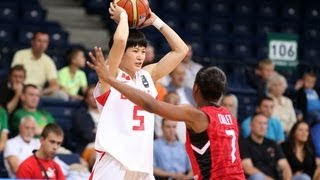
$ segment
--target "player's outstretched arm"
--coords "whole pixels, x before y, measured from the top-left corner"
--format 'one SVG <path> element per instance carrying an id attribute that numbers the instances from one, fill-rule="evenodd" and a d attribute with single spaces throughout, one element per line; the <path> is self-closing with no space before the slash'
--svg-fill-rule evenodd
<path id="1" fill-rule="evenodd" d="M 161 20 L 157 15 L 152 12 L 150 12 L 151 16 L 150 17 L 142 26 L 146 26 L 151 25 L 155 26 L 163 35 L 165 37 L 171 48 L 171 51 L 164 56 L 158 63 L 151 64 L 144 67 L 143 69 L 147 70 L 151 75 L 154 81 L 156 81 L 164 76 L 168 75 L 168 74 L 174 70 L 177 66 L 184 58 L 188 52 L 188 48 L 184 41 L 182 40 L 176 32 Z"/>
<path id="2" fill-rule="evenodd" d="M 121 61 L 126 45 L 129 33 L 128 21 L 128 17 L 126 11 L 115 3 L 110 3 L 109 11 L 111 18 L 117 22 L 118 22 L 118 25 L 115 32 L 113 36 L 113 44 L 109 52 L 108 58 L 106 62 L 104 61 L 100 63 L 103 63 L 99 65 L 104 66 L 105 62 L 109 67 L 109 72 L 111 76 L 116 77 L 119 65 Z M 95 57 L 90 51 L 89 55 L 92 61 L 99 58 L 104 60 L 104 56 L 100 48 L 99 52 L 98 50 L 99 49 L 95 47 L 94 52 L 95 50 Z M 97 73 L 99 78 L 99 82 L 101 83 L 100 90 L 101 93 L 103 93 L 110 89 L 110 85 L 105 82 L 100 80 L 101 79 L 99 75 L 99 73 Z"/>

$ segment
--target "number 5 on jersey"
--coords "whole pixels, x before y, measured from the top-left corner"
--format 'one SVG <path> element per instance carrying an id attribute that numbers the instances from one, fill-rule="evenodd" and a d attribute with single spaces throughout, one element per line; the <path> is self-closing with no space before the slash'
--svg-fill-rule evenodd
<path id="1" fill-rule="evenodd" d="M 139 125 L 136 126 L 136 125 L 133 126 L 133 130 L 136 131 L 144 131 L 144 116 L 142 116 L 138 115 L 138 112 L 144 111 L 140 106 L 136 106 L 136 104 L 133 109 L 133 121 L 139 121 Z"/>

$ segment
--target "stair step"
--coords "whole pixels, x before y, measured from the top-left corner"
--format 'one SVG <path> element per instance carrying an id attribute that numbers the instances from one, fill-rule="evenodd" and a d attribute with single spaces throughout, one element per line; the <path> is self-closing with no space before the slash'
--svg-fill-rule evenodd
<path id="1" fill-rule="evenodd" d="M 43 6 L 48 7 L 58 6 L 62 7 L 66 7 L 68 6 L 72 7 L 77 6 L 81 6 L 82 2 L 78 0 L 79 1 L 71 0 L 40 0 L 40 2 Z"/>
<path id="2" fill-rule="evenodd" d="M 95 46 L 97 46 L 101 47 L 106 50 L 108 45 L 109 37 L 110 37 L 108 31 L 103 29 L 102 30 L 96 29 L 84 29 L 70 28 L 66 28 L 67 31 L 72 32 L 72 36 L 70 38 L 70 42 L 73 43 L 82 43 L 86 48 L 91 49 Z"/>

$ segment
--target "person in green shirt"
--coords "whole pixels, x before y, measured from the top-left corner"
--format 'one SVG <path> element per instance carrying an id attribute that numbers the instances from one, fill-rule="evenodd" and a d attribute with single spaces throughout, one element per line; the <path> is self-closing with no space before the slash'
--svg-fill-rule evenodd
<path id="1" fill-rule="evenodd" d="M 80 68 L 86 67 L 85 66 L 85 58 L 84 53 L 81 49 L 76 48 L 69 50 L 67 53 L 67 59 L 69 63 L 69 65 L 62 68 L 58 73 L 58 83 L 61 89 L 66 92 L 71 100 L 82 100 L 85 98 L 82 96 L 78 94 L 84 94 L 86 90 L 88 85 L 87 80 L 87 78 L 84 72 Z"/>
<path id="2" fill-rule="evenodd" d="M 38 107 L 39 102 L 40 98 L 40 91 L 35 85 L 29 84 L 24 86 L 23 91 L 21 97 L 21 102 L 22 108 L 17 109 L 13 115 L 11 120 L 9 124 L 10 124 L 10 128 L 12 132 L 12 136 L 16 136 L 18 133 L 18 129 L 20 122 L 21 119 L 26 116 L 31 116 L 35 118 L 37 123 L 36 134 L 36 135 L 40 135 L 44 127 L 49 123 L 54 123 L 54 120 L 55 121 L 53 117 L 49 112 L 37 109 Z"/>
<path id="3" fill-rule="evenodd" d="M 8 139 L 9 130 L 8 129 L 8 118 L 6 110 L 2 107 L 0 107 L 0 133 L 1 131 L 0 138 L 0 152 L 3 152 L 5 145 Z"/>

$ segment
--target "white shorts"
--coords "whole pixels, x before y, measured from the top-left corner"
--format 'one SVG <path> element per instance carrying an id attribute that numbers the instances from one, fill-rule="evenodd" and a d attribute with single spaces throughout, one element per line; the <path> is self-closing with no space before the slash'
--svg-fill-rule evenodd
<path id="1" fill-rule="evenodd" d="M 92 171 L 89 180 L 155 180 L 153 174 L 149 174 L 140 172 L 130 171 L 126 170 L 124 166 L 117 160 L 112 156 L 109 154 L 105 152 L 103 152 L 98 155 Z"/>

